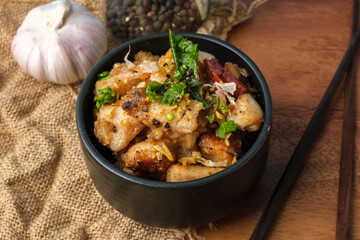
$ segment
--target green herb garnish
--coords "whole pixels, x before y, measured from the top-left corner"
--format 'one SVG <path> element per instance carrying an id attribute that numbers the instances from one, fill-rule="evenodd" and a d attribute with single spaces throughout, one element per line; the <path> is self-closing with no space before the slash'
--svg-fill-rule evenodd
<path id="1" fill-rule="evenodd" d="M 159 98 L 158 92 L 159 93 L 161 89 L 162 87 L 163 89 L 163 84 L 160 84 L 160 83 L 156 81 L 152 81 L 150 84 L 149 83 L 146 89 L 146 95 L 149 96 L 151 102 L 154 98 Z"/>
<path id="2" fill-rule="evenodd" d="M 169 28 L 169 40 L 175 64 L 176 70 L 174 77 L 177 79 L 181 79 L 184 75 L 185 74 L 187 69 L 191 68 L 194 72 L 195 76 L 197 72 L 196 68 L 197 68 L 196 60 L 197 61 L 198 59 L 198 45 L 193 43 L 180 35 L 175 36 L 171 30 Z"/>
<path id="3" fill-rule="evenodd" d="M 98 74 L 98 76 L 100 79 L 106 77 L 108 75 L 108 71 L 104 71 L 104 72 Z"/>
<path id="4" fill-rule="evenodd" d="M 216 130 L 216 134 L 218 137 L 223 139 L 227 133 L 230 133 L 236 131 L 237 128 L 234 122 L 234 121 L 230 120 L 232 121 L 221 121 L 220 124 L 219 128 Z"/>
<path id="5" fill-rule="evenodd" d="M 104 80 L 109 78 L 113 76 L 112 74 L 108 75 L 109 72 L 108 71 L 104 71 L 104 72 L 98 74 L 99 79 L 97 80 L 101 81 L 99 80 Z"/>
<path id="6" fill-rule="evenodd" d="M 164 93 L 159 102 L 161 104 L 167 104 L 171 106 L 175 104 L 175 102 L 179 102 L 181 101 L 184 94 L 185 94 L 186 84 L 183 82 L 180 82 L 171 84 L 172 86 Z"/>
<path id="7" fill-rule="evenodd" d="M 98 90 L 99 95 L 94 97 L 94 102 L 96 102 L 96 106 L 98 110 L 99 109 L 101 105 L 111 102 L 115 100 L 115 94 L 114 90 L 109 87 L 106 88 Z"/>
<path id="8" fill-rule="evenodd" d="M 180 61 L 178 57 L 181 54 L 178 51 L 178 47 L 177 49 L 176 44 L 175 37 L 173 33 L 169 28 L 169 40 L 170 48 L 171 48 L 174 61 L 176 69 L 179 69 L 180 65 L 179 61 Z"/>
<path id="9" fill-rule="evenodd" d="M 197 78 L 197 66 L 196 62 L 198 58 L 198 45 L 193 43 L 180 35 L 175 36 L 169 28 L 169 39 L 170 47 L 172 52 L 176 70 L 173 78 L 167 81 L 163 84 L 152 82 L 147 87 L 146 93 L 150 98 L 151 102 L 155 98 L 160 98 L 159 103 L 173 105 L 177 102 L 181 101 L 185 93 L 189 93 L 192 98 L 203 103 L 204 107 L 207 108 L 211 106 L 202 96 L 201 91 L 201 84 Z"/>

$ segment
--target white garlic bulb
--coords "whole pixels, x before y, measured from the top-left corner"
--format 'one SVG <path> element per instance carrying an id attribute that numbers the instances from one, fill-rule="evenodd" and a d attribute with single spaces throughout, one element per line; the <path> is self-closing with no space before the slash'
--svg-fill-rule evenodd
<path id="1" fill-rule="evenodd" d="M 105 53 L 107 49 L 107 39 L 106 30 L 102 22 L 95 17 L 84 7 L 68 0 L 56 1 L 51 3 L 34 8 L 27 15 L 17 32 L 13 40 L 11 48 L 12 54 L 15 59 L 24 71 L 40 81 L 49 81 L 61 84 L 68 84 L 85 78 L 87 74 L 94 65 Z"/>

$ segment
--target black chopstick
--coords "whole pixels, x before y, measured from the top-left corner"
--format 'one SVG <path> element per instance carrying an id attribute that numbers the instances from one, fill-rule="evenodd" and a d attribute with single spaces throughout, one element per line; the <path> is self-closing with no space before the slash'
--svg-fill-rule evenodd
<path id="1" fill-rule="evenodd" d="M 360 38 L 360 28 L 358 28 L 345 54 L 326 91 L 321 100 L 308 125 L 291 158 L 287 165 L 285 170 L 278 183 L 258 223 L 254 230 L 250 239 L 252 240 L 259 239 L 264 239 L 267 232 L 281 205 L 284 201 L 289 190 L 297 176 L 300 170 L 307 151 L 318 130 L 326 112 L 333 97 L 344 76 L 348 69 L 359 44 Z"/>
<path id="2" fill-rule="evenodd" d="M 352 63 L 349 68 L 348 74 L 345 83 L 345 97 L 344 116 L 342 137 L 341 156 L 340 161 L 339 180 L 338 203 L 337 217 L 336 234 L 336 240 L 341 240 L 350 239 L 350 232 L 351 216 L 350 212 L 351 202 L 351 192 L 353 180 L 353 172 L 355 148 L 354 142 L 355 142 L 355 75 L 355 70 Z M 353 36 L 358 26 L 358 21 L 359 7 L 358 0 L 353 0 L 353 8 L 351 32 L 351 36 Z"/>

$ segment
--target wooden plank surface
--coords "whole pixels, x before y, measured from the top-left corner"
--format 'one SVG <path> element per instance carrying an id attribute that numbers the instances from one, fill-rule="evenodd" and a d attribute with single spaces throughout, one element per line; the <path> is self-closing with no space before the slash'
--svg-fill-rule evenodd
<path id="1" fill-rule="evenodd" d="M 249 198 L 239 210 L 215 223 L 216 230 L 204 227 L 198 232 L 208 240 L 217 239 L 249 239 L 252 232 L 265 206 L 312 115 L 327 87 L 348 45 L 350 32 L 352 0 L 302 0 L 270 0 L 258 9 L 251 19 L 234 28 L 230 33 L 228 41 L 244 51 L 258 65 L 269 85 L 273 101 L 273 125 L 270 152 L 267 166 L 259 185 Z M 288 197 L 286 202 L 282 207 L 268 234 L 266 239 L 334 239 L 336 228 L 337 200 L 339 167 L 343 111 L 344 107 L 344 89 L 340 88 L 325 119 L 323 126 L 309 152 L 303 168 Z M 354 185 L 353 186 L 351 239 L 360 239 L 360 189 L 359 134 L 356 134 L 356 148 Z M 359 86 L 360 72 L 356 77 L 357 100 L 360 100 Z M 359 121 L 360 109 L 357 103 L 357 129 L 360 129 Z M 358 70 L 360 66 L 358 59 L 355 64 Z"/>

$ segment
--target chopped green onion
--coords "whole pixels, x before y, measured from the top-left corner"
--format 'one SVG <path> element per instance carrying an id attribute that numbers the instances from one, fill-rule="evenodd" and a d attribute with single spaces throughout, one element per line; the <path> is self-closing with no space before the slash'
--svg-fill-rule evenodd
<path id="1" fill-rule="evenodd" d="M 170 114 L 167 114 L 166 118 L 169 122 L 170 121 L 174 119 L 174 115 L 172 113 L 168 113 Z"/>

